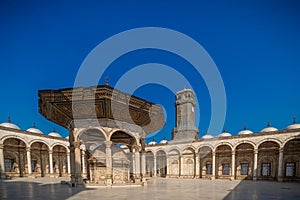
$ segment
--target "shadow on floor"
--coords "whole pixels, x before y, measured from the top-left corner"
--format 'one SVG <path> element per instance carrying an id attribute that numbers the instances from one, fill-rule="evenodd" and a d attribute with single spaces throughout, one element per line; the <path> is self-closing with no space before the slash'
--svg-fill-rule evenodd
<path id="1" fill-rule="evenodd" d="M 94 190 L 92 189 L 88 189 L 83 186 L 73 187 L 69 185 L 57 183 L 47 183 L 45 184 L 36 182 L 24 181 L 14 181 L 0 180 L 0 199 L 56 199 L 66 199 L 84 190 Z"/>

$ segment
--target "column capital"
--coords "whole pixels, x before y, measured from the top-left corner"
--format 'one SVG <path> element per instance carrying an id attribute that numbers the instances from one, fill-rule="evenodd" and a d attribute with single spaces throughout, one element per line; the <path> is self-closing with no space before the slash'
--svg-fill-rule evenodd
<path id="1" fill-rule="evenodd" d="M 104 141 L 104 143 L 106 147 L 106 148 L 110 148 L 112 144 L 112 141 Z"/>
<path id="2" fill-rule="evenodd" d="M 0 149 L 3 149 L 4 148 L 4 144 L 0 144 Z"/>
<path id="3" fill-rule="evenodd" d="M 234 155 L 235 155 L 236 151 L 234 150 L 232 150 L 231 154 Z"/>
<path id="4" fill-rule="evenodd" d="M 81 143 L 78 141 L 74 142 L 73 141 L 70 145 L 70 149 L 73 148 L 80 148 Z"/>
<path id="5" fill-rule="evenodd" d="M 51 154 L 54 152 L 52 150 L 48 150 L 48 153 Z"/>
<path id="6" fill-rule="evenodd" d="M 31 150 L 31 147 L 27 147 L 26 150 L 28 152 L 32 151 Z"/>
<path id="7" fill-rule="evenodd" d="M 258 149 L 254 149 L 254 154 L 257 154 L 258 153 Z"/>
<path id="8" fill-rule="evenodd" d="M 279 152 L 282 153 L 284 152 L 284 148 L 279 148 Z"/>

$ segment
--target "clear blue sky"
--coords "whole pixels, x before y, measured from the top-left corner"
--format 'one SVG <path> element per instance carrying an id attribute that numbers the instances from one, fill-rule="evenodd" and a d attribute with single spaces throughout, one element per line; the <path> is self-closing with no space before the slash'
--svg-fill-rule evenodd
<path id="1" fill-rule="evenodd" d="M 292 122 L 294 115 L 300 120 L 300 7 L 299 1 L 220 1 L 216 2 L 190 1 L 154 1 L 105 1 L 82 3 L 73 1 L 55 2 L 5 1 L 0 1 L 0 85 L 1 89 L 0 122 L 8 121 L 6 116 L 10 115 L 13 123 L 17 124 L 22 130 L 32 127 L 33 122 L 37 122 L 37 127 L 45 133 L 50 133 L 55 125 L 42 117 L 38 112 L 38 102 L 37 91 L 41 89 L 55 89 L 72 87 L 78 70 L 81 64 L 90 51 L 102 41 L 115 34 L 129 29 L 148 26 L 163 27 L 179 31 L 193 38 L 205 48 L 216 64 L 220 72 L 224 82 L 227 98 L 227 112 L 225 126 L 227 131 L 236 134 L 246 122 L 248 128 L 256 132 L 267 126 L 267 121 L 271 119 L 271 125 L 283 129 Z M 195 75 L 186 62 L 175 55 L 157 50 L 140 50 L 121 57 L 110 66 L 106 73 L 110 78 L 110 85 L 114 85 L 125 71 L 134 66 L 150 62 L 162 63 L 170 66 L 187 76 L 197 91 L 201 117 L 199 127 L 201 136 L 205 133 L 208 127 L 211 113 L 210 97 L 206 86 L 201 77 Z M 174 107 L 174 95 L 166 87 L 155 85 L 147 85 L 138 89 L 135 94 L 141 97 L 163 105 L 168 115 L 166 127 L 155 137 L 159 141 L 166 136 L 169 140 L 175 122 Z M 56 126 L 58 131 L 65 137 L 68 133 L 64 128 Z M 106 78 L 102 77 L 100 82 L 104 83 Z"/>

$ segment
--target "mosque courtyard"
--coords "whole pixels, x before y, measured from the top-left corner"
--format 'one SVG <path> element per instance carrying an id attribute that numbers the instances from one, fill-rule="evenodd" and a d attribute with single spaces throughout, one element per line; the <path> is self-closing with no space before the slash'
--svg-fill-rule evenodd
<path id="1" fill-rule="evenodd" d="M 73 187 L 61 183 L 62 180 L 68 180 L 65 178 L 38 178 L 34 179 L 30 178 L 17 178 L 12 180 L 1 180 L 0 189 L 0 199 L 100 199 L 136 200 L 143 199 L 143 200 L 150 199 L 169 199 L 173 200 L 182 199 L 290 199 L 300 199 L 300 184 L 295 182 L 252 181 L 240 181 L 236 180 L 232 181 L 226 180 L 205 180 L 197 179 L 193 180 L 181 179 L 169 179 L 157 178 L 148 180 L 147 186 L 131 185 L 124 186 L 102 187 L 83 186 Z"/>

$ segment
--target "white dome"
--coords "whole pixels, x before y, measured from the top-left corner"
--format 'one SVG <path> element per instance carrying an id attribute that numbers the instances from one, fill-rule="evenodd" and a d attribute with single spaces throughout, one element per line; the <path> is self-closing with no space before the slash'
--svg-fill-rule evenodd
<path id="1" fill-rule="evenodd" d="M 286 128 L 287 130 L 300 129 L 300 124 L 294 124 L 290 125 Z"/>
<path id="2" fill-rule="evenodd" d="M 126 145 L 121 145 L 120 148 L 123 149 L 127 149 L 129 147 Z"/>
<path id="3" fill-rule="evenodd" d="M 17 125 L 7 122 L 3 122 L 5 123 L 1 123 L 0 126 L 8 128 L 19 129 L 20 131 L 20 129 Z"/>
<path id="4" fill-rule="evenodd" d="M 59 133 L 55 132 L 52 132 L 47 135 L 55 137 L 60 137 L 61 139 L 61 135 Z"/>
<path id="5" fill-rule="evenodd" d="M 152 141 L 147 144 L 149 145 L 156 145 L 158 143 L 154 141 Z"/>
<path id="6" fill-rule="evenodd" d="M 278 129 L 274 127 L 268 127 L 263 129 L 259 132 L 269 132 L 278 131 Z"/>
<path id="7" fill-rule="evenodd" d="M 219 137 L 228 137 L 233 135 L 227 132 L 222 132 L 224 133 L 219 134 Z"/>
<path id="8" fill-rule="evenodd" d="M 69 139 L 69 136 L 66 136 L 65 139 Z"/>
<path id="9" fill-rule="evenodd" d="M 300 129 L 300 124 L 297 124 L 296 121 L 296 117 L 294 117 L 294 120 L 292 125 L 290 125 L 286 128 L 287 130 Z"/>
<path id="10" fill-rule="evenodd" d="M 43 133 L 40 129 L 34 128 L 30 128 L 25 131 L 27 131 L 33 133 L 38 133 L 43 134 Z"/>
<path id="11" fill-rule="evenodd" d="M 243 131 L 239 131 L 238 134 L 239 135 L 245 135 L 252 134 L 254 133 L 250 130 L 241 130 Z"/>
<path id="12" fill-rule="evenodd" d="M 205 135 L 201 138 L 204 139 L 208 139 L 213 138 L 213 136 L 208 134 Z"/>
<path id="13" fill-rule="evenodd" d="M 161 140 L 160 143 L 161 144 L 167 144 L 168 142 L 168 141 L 164 139 L 165 140 Z"/>

